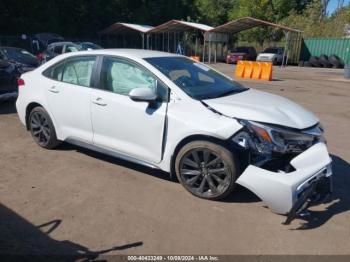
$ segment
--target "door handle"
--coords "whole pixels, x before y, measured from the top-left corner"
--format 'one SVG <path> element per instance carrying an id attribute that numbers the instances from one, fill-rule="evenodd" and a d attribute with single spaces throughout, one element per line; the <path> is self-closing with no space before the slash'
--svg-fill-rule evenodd
<path id="1" fill-rule="evenodd" d="M 49 91 L 53 93 L 59 93 L 60 91 L 55 87 L 57 86 L 53 86 L 47 91 Z"/>
<path id="2" fill-rule="evenodd" d="M 108 104 L 102 101 L 104 100 L 101 98 L 97 98 L 93 100 L 92 103 L 93 103 L 100 106 L 105 106 Z"/>

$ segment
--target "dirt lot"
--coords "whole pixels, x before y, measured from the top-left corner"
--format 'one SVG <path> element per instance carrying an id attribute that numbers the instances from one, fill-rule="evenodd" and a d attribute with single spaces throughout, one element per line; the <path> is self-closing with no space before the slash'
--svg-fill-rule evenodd
<path id="1" fill-rule="evenodd" d="M 43 253 L 100 254 L 207 254 L 350 254 L 350 141 L 349 137 L 350 123 L 350 82 L 342 79 L 342 70 L 302 68 L 290 67 L 286 69 L 274 68 L 274 82 L 263 82 L 246 80 L 240 81 L 251 87 L 285 96 L 298 102 L 318 115 L 327 131 L 326 135 L 334 162 L 334 194 L 329 204 L 312 208 L 312 216 L 303 220 L 297 219 L 289 226 L 281 225 L 285 217 L 274 214 L 263 206 L 262 202 L 247 190 L 241 188 L 227 200 L 219 202 L 201 200 L 190 195 L 176 182 L 169 181 L 167 174 L 125 162 L 73 146 L 64 145 L 56 150 L 48 151 L 36 146 L 17 118 L 13 104 L 3 102 L 0 107 L 0 252 Z M 227 74 L 232 74 L 234 65 L 217 64 L 216 68 Z"/>

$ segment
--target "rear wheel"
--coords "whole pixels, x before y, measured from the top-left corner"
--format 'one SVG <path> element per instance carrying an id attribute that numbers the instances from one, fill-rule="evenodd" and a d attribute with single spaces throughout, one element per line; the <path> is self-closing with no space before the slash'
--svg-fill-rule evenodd
<path id="1" fill-rule="evenodd" d="M 175 166 L 176 174 L 181 184 L 191 193 L 202 198 L 214 200 L 221 199 L 229 195 L 234 189 L 237 176 L 236 165 L 235 167 L 234 157 L 230 151 L 223 147 L 214 143 L 205 141 L 195 141 L 184 146 L 179 152 L 175 161 Z"/>
<path id="2" fill-rule="evenodd" d="M 55 129 L 52 121 L 50 117 L 44 108 L 40 107 L 36 107 L 30 112 L 29 119 L 29 128 L 33 138 L 36 143 L 40 146 L 44 148 L 51 149 L 55 147 L 61 143 L 57 138 Z"/>

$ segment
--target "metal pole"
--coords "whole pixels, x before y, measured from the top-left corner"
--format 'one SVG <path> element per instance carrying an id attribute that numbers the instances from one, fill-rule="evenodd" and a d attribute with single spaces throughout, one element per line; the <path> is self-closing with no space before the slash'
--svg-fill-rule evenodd
<path id="1" fill-rule="evenodd" d="M 214 59 L 214 63 L 218 62 L 217 61 L 217 43 L 215 43 L 215 51 L 214 56 L 215 54 Z"/>
<path id="2" fill-rule="evenodd" d="M 196 34 L 195 45 L 195 56 L 197 56 L 197 46 L 198 42 L 197 44 L 198 41 L 197 36 Z"/>
<path id="3" fill-rule="evenodd" d="M 203 42 L 203 56 L 202 61 L 204 64 L 205 60 L 205 33 L 202 32 L 204 41 Z"/>
<path id="4" fill-rule="evenodd" d="M 287 49 L 287 45 L 289 33 L 288 31 L 284 30 L 285 37 L 286 41 L 284 50 L 282 60 L 281 67 L 284 67 L 285 59 L 285 57 Z"/>
<path id="5" fill-rule="evenodd" d="M 148 50 L 149 48 L 149 34 L 147 34 L 146 37 L 146 46 Z"/>
<path id="6" fill-rule="evenodd" d="M 167 38 L 168 42 L 168 50 L 166 51 L 171 52 L 169 51 L 170 49 L 170 34 L 168 31 L 168 40 Z"/>
<path id="7" fill-rule="evenodd" d="M 158 50 L 158 35 L 156 32 L 155 37 L 155 48 L 153 49 Z"/>
<path id="8" fill-rule="evenodd" d="M 142 49 L 144 49 L 144 33 L 141 33 L 142 41 Z"/>
<path id="9" fill-rule="evenodd" d="M 174 53 L 176 53 L 176 32 L 174 32 Z"/>
<path id="10" fill-rule="evenodd" d="M 208 63 L 211 63 L 211 46 L 210 37 L 210 33 L 208 36 L 208 46 L 209 50 L 208 57 L 209 55 L 208 59 Z"/>
<path id="11" fill-rule="evenodd" d="M 163 53 L 165 51 L 164 40 L 165 42 L 164 35 L 164 31 L 163 33 L 163 37 L 162 41 L 163 49 Z"/>

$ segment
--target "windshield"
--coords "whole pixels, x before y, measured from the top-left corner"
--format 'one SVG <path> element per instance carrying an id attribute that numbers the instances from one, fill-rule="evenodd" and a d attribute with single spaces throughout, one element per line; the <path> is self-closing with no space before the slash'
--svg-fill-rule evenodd
<path id="1" fill-rule="evenodd" d="M 155 57 L 153 58 L 145 58 L 145 60 L 155 67 L 170 79 L 174 83 L 191 97 L 198 100 L 216 98 L 248 90 L 240 84 L 208 67 L 204 64 L 192 60 L 184 57 Z"/>
<path id="2" fill-rule="evenodd" d="M 275 54 L 282 53 L 282 49 L 278 48 L 269 48 L 265 49 L 263 53 L 271 53 Z"/>
<path id="3" fill-rule="evenodd" d="M 66 47 L 66 51 L 64 52 L 76 52 L 81 50 L 81 48 L 77 45 L 68 44 Z"/>
<path id="4" fill-rule="evenodd" d="M 249 49 L 246 47 L 236 47 L 233 51 L 233 52 L 242 53 L 249 53 Z"/>
<path id="5" fill-rule="evenodd" d="M 23 49 L 17 48 L 1 48 L 2 52 L 7 56 L 9 60 L 13 60 L 17 61 L 17 60 L 30 57 L 30 58 L 34 58 L 36 57 L 27 51 Z"/>
<path id="6" fill-rule="evenodd" d="M 79 46 L 82 50 L 86 50 L 91 49 L 95 50 L 98 49 L 102 49 L 102 47 L 96 44 L 92 43 L 80 43 Z"/>

